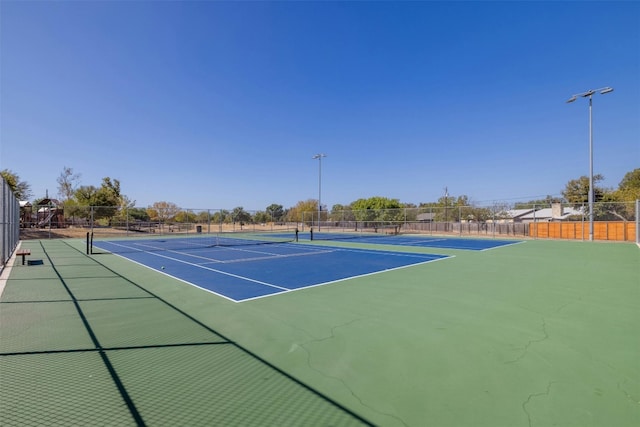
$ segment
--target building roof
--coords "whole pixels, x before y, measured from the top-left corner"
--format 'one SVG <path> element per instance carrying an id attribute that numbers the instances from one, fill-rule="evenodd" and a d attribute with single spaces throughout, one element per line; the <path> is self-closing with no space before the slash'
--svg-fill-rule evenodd
<path id="1" fill-rule="evenodd" d="M 534 209 L 530 208 L 528 209 L 514 209 L 503 212 L 505 213 L 507 217 L 515 219 L 520 218 L 534 211 Z"/>
<path id="2" fill-rule="evenodd" d="M 38 205 L 61 205 L 61 203 L 59 200 L 51 198 L 44 198 L 38 202 Z"/>
<path id="3" fill-rule="evenodd" d="M 580 216 L 584 215 L 583 210 L 579 209 L 575 209 L 571 207 L 563 207 L 562 214 L 554 216 L 552 208 L 546 208 L 537 210 L 520 217 L 520 219 L 527 220 L 534 220 L 538 221 L 547 219 L 548 220 L 563 220 L 569 217 L 574 216 Z"/>

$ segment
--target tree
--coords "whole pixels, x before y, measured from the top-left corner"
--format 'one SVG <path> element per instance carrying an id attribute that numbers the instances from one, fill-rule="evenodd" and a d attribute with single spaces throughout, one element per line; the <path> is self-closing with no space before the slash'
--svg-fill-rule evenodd
<path id="1" fill-rule="evenodd" d="M 120 209 L 128 200 L 126 197 L 121 194 L 120 187 L 120 182 L 116 179 L 112 180 L 108 177 L 103 178 L 101 187 L 97 190 L 94 196 L 94 219 L 108 219 L 111 223 L 111 219 L 118 213 Z"/>
<path id="2" fill-rule="evenodd" d="M 635 216 L 635 209 L 632 202 L 640 197 L 640 169 L 635 169 L 625 174 L 617 190 L 608 189 L 596 186 L 596 183 L 603 180 L 603 176 L 599 174 L 594 176 L 594 218 L 601 220 L 629 220 Z M 583 209 L 588 201 L 588 196 L 589 184 L 588 177 L 583 176 L 578 179 L 569 181 L 563 193 L 565 199 L 576 207 Z M 588 215 L 588 207 L 584 212 Z"/>
<path id="3" fill-rule="evenodd" d="M 359 199 L 352 203 L 351 206 L 357 221 L 370 222 L 375 222 L 402 221 L 404 218 L 402 206 L 398 199 L 391 199 L 377 196 L 366 199 Z"/>
<path id="4" fill-rule="evenodd" d="M 195 223 L 197 219 L 197 217 L 195 213 L 188 211 L 181 210 L 175 215 L 174 220 L 179 223 Z"/>
<path id="5" fill-rule="evenodd" d="M 79 186 L 74 192 L 73 199 L 69 200 L 65 203 L 65 214 L 72 216 L 78 216 L 82 218 L 90 218 L 91 214 L 91 209 L 90 207 L 95 205 L 95 195 L 98 190 L 95 186 L 89 185 L 85 186 Z"/>
<path id="6" fill-rule="evenodd" d="M 231 213 L 227 210 L 226 210 L 215 211 L 211 218 L 211 222 L 215 224 L 231 223 Z"/>
<path id="7" fill-rule="evenodd" d="M 462 219 L 469 220 L 475 220 L 477 215 L 473 211 L 468 208 L 471 204 L 469 197 L 465 195 L 458 196 L 458 197 L 446 194 L 446 195 L 439 198 L 436 204 L 438 208 L 435 216 L 436 220 L 448 222 L 452 221 L 456 222 Z"/>
<path id="8" fill-rule="evenodd" d="M 619 184 L 618 189 L 615 193 L 616 193 L 616 199 L 622 202 L 632 202 L 640 199 L 640 168 L 638 168 L 625 174 L 625 175 Z"/>
<path id="9" fill-rule="evenodd" d="M 120 189 L 120 182 L 116 179 L 112 180 L 108 177 L 103 178 L 101 187 L 98 190 L 96 194 L 96 200 L 99 206 L 120 206 L 122 202 L 122 197 Z"/>
<path id="10" fill-rule="evenodd" d="M 557 197 L 552 196 L 548 194 L 545 199 L 532 200 L 525 202 L 515 202 L 513 209 L 531 209 L 535 207 L 547 207 L 554 203 L 562 203 L 564 199 Z"/>
<path id="11" fill-rule="evenodd" d="M 237 207 L 233 209 L 232 215 L 233 221 L 234 223 L 239 222 L 241 227 L 246 223 L 250 223 L 251 221 L 251 214 L 245 211 L 243 207 Z"/>
<path id="12" fill-rule="evenodd" d="M 486 209 L 477 208 L 470 198 L 466 195 L 460 195 L 453 203 L 453 211 L 451 215 L 454 221 L 461 222 L 465 221 L 468 222 L 486 221 L 487 211 Z"/>
<path id="13" fill-rule="evenodd" d="M 265 210 L 268 215 L 270 215 L 270 219 L 267 221 L 262 221 L 260 222 L 276 221 L 274 222 L 281 221 L 283 216 L 284 216 L 284 210 L 282 205 L 276 204 L 270 204 Z"/>
<path id="14" fill-rule="evenodd" d="M 91 185 L 85 186 L 80 186 L 73 192 L 73 200 L 69 200 L 64 204 L 72 210 L 67 214 L 77 215 L 84 217 L 89 217 L 92 209 L 94 220 L 106 219 L 110 222 L 120 211 L 132 204 L 127 197 L 121 194 L 120 189 L 120 182 L 116 179 L 105 177 L 100 188 Z M 74 199 L 76 203 L 72 203 Z"/>
<path id="15" fill-rule="evenodd" d="M 135 201 L 132 201 L 125 195 L 120 194 L 120 202 L 119 207 L 117 211 L 117 219 L 124 221 L 126 221 L 126 216 L 131 214 L 128 212 L 135 208 Z"/>
<path id="16" fill-rule="evenodd" d="M 318 203 L 317 199 L 309 199 L 305 201 L 299 201 L 294 207 L 290 208 L 287 217 L 288 221 L 295 222 L 304 222 L 310 225 L 314 214 L 317 212 Z"/>
<path id="17" fill-rule="evenodd" d="M 210 220 L 210 216 L 209 211 L 205 211 L 200 211 L 196 216 L 196 221 L 199 223 L 207 224 Z"/>
<path id="18" fill-rule="evenodd" d="M 361 198 L 351 203 L 351 207 L 353 211 L 372 210 L 395 209 L 401 208 L 402 206 L 398 199 L 391 199 L 384 197 L 375 196 L 365 199 Z"/>
<path id="19" fill-rule="evenodd" d="M 350 221 L 355 221 L 355 216 L 354 216 L 350 205 L 334 204 L 329 214 L 329 221 L 341 222 Z"/>
<path id="20" fill-rule="evenodd" d="M 263 211 L 259 211 L 255 213 L 253 218 L 256 223 L 264 224 L 272 221 L 272 216 L 267 212 Z"/>
<path id="21" fill-rule="evenodd" d="M 20 179 L 19 175 L 12 171 L 8 169 L 3 169 L 0 174 L 7 184 L 12 191 L 17 200 L 27 200 L 32 197 L 31 187 L 27 182 Z"/>
<path id="22" fill-rule="evenodd" d="M 625 174 L 619 185 L 617 190 L 605 192 L 600 198 L 596 197 L 596 203 L 594 206 L 594 214 L 598 219 L 605 220 L 618 220 L 629 221 L 635 217 L 635 205 L 634 201 L 640 199 L 640 167 Z"/>
<path id="23" fill-rule="evenodd" d="M 567 183 L 565 189 L 562 194 L 565 199 L 576 207 L 580 207 L 588 203 L 589 185 L 589 178 L 586 176 L 581 176 L 580 178 L 571 180 Z M 597 186 L 596 184 L 604 179 L 604 175 L 598 174 L 593 176 L 594 190 L 594 201 L 601 199 L 605 191 L 605 190 Z"/>
<path id="24" fill-rule="evenodd" d="M 151 207 L 147 208 L 147 212 L 152 220 L 156 220 L 162 223 L 166 222 L 173 219 L 180 211 L 180 209 L 175 203 L 163 201 L 155 202 Z"/>
<path id="25" fill-rule="evenodd" d="M 81 175 L 73 173 L 73 169 L 69 167 L 64 166 L 62 171 L 60 175 L 57 179 L 58 187 L 58 194 L 62 200 L 64 202 L 70 199 L 72 199 L 79 182 Z"/>
<path id="26" fill-rule="evenodd" d="M 127 210 L 128 214 L 132 219 L 140 221 L 149 221 L 150 219 L 148 212 L 145 209 L 132 207 Z"/>
<path id="27" fill-rule="evenodd" d="M 88 185 L 86 186 L 81 186 L 76 189 L 73 196 L 76 201 L 81 205 L 91 206 L 95 201 L 95 195 L 98 189 L 92 185 Z"/>

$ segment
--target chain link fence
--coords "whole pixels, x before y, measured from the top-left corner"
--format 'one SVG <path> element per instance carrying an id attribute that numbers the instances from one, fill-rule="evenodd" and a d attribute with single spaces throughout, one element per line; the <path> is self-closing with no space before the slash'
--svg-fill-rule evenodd
<path id="1" fill-rule="evenodd" d="M 589 239 L 589 209 L 587 204 L 568 204 L 554 203 L 546 204 L 519 205 L 517 209 L 501 205 L 483 207 L 475 206 L 430 207 L 375 210 L 346 210 L 321 212 L 318 219 L 318 212 L 303 212 L 300 220 L 303 226 L 319 228 L 322 232 L 358 232 L 474 236 L 497 237 L 541 238 Z M 638 202 L 619 203 L 608 202 L 594 204 L 595 240 L 638 241 Z"/>
<path id="2" fill-rule="evenodd" d="M 189 209 L 174 207 L 163 209 L 146 207 L 86 206 L 47 203 L 49 204 L 23 207 L 20 214 L 21 238 L 83 237 L 83 233 L 92 232 L 98 237 L 114 236 L 235 232 L 290 231 L 298 229 L 302 232 L 313 227 L 324 232 L 365 232 L 395 234 L 456 235 L 463 236 L 533 238 L 588 239 L 590 222 L 588 204 L 547 204 L 519 205 L 516 209 L 505 205 L 481 206 L 438 206 L 414 208 L 322 211 L 319 218 L 317 211 L 284 211 L 278 214 L 240 209 Z M 625 203 L 611 202 L 594 203 L 594 240 L 638 241 L 639 224 L 638 201 Z"/>
<path id="3" fill-rule="evenodd" d="M 90 232 L 96 237 L 109 237 L 141 235 L 151 235 L 204 234 L 234 232 L 263 232 L 294 231 L 297 225 L 286 220 L 284 216 L 276 217 L 272 214 L 257 211 L 214 209 L 186 209 L 175 207 L 165 209 L 107 206 L 76 206 L 62 203 L 58 204 L 50 203 L 24 207 L 21 212 L 21 238 L 26 239 L 36 238 L 83 237 Z"/>
<path id="4" fill-rule="evenodd" d="M 20 234 L 20 205 L 6 181 L 0 175 L 0 272 L 17 246 Z"/>

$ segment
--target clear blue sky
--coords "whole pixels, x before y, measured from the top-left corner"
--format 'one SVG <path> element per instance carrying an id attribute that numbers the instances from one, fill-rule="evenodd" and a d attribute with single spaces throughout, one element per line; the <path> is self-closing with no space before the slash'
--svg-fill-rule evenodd
<path id="1" fill-rule="evenodd" d="M 311 158 L 315 153 L 327 153 L 322 163 L 322 202 L 330 207 L 375 195 L 410 203 L 437 201 L 447 187 L 450 195 L 468 195 L 473 202 L 515 201 L 560 194 L 569 180 L 588 174 L 588 100 L 564 103 L 572 94 L 611 85 L 614 93 L 593 96 L 595 172 L 606 176 L 606 187 L 617 187 L 624 174 L 640 166 L 640 2 L 153 2 L 1 1 L 0 169 L 9 168 L 30 184 L 35 197 L 58 194 L 56 180 L 65 165 L 82 175 L 81 184 L 99 186 L 103 177 L 120 179 L 123 193 L 143 207 L 158 201 L 171 201 L 185 208 L 263 209 L 274 202 L 287 208 L 318 195 L 318 161 Z"/>

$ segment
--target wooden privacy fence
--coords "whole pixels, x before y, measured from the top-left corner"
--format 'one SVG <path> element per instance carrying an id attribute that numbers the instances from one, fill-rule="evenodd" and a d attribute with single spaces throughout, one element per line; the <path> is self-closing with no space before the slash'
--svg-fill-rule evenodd
<path id="1" fill-rule="evenodd" d="M 587 240 L 589 237 L 589 222 L 535 222 L 529 224 L 529 236 L 533 238 L 547 238 Z M 636 235 L 636 224 L 632 221 L 598 221 L 594 223 L 594 240 L 625 241 L 635 241 Z"/>

